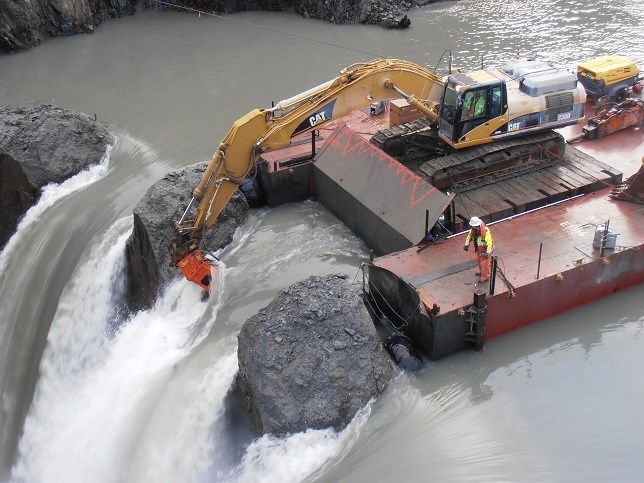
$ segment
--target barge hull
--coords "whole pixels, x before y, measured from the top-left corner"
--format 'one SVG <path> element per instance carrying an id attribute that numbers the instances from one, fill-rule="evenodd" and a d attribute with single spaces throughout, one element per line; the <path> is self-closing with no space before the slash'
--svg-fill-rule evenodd
<path id="1" fill-rule="evenodd" d="M 586 264 L 580 264 L 570 269 L 530 283 L 517 290 L 515 297 L 509 298 L 507 291 L 488 298 L 486 339 L 490 339 L 519 328 L 591 302 L 638 284 L 644 279 L 644 245 L 616 253 Z"/>
<path id="2" fill-rule="evenodd" d="M 644 209 L 642 205 L 611 197 L 611 187 L 641 168 L 644 152 L 641 128 L 626 129 L 607 137 L 575 144 L 581 153 L 568 146 L 562 162 L 536 172 L 493 182 L 488 185 L 462 187 L 451 203 L 457 229 L 464 229 L 471 215 L 484 216 L 493 234 L 499 270 L 493 287 L 477 281 L 475 255 L 462 250 L 465 233 L 456 235 L 422 249 L 413 245 L 423 231 L 424 212 L 441 210 L 442 203 L 410 211 L 409 193 L 404 191 L 414 184 L 400 181 L 413 179 L 399 166 L 367 146 L 368 137 L 387 122 L 380 117 L 367 117 L 359 113 L 348 118 L 347 125 L 321 131 L 316 153 L 311 153 L 311 166 L 288 166 L 288 159 L 304 149 L 300 145 L 267 155 L 268 174 L 282 185 L 290 184 L 289 177 L 301 175 L 297 198 L 305 197 L 308 176 L 311 193 L 379 253 L 401 250 L 378 258 L 367 264 L 369 295 L 391 326 L 408 337 L 430 360 L 438 359 L 462 350 L 483 347 L 484 341 L 644 282 Z M 600 250 L 595 245 L 596 229 L 608 222 L 617 242 L 613 249 Z M 582 126 L 578 125 L 561 130 L 565 138 L 578 134 Z M 642 179 L 636 178 L 631 190 L 636 193 Z M 413 226 L 413 237 L 401 234 Z"/>

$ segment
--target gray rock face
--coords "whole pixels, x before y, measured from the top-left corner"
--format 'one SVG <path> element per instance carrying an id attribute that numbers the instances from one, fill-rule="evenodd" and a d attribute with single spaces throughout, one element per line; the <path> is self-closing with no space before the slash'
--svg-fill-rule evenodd
<path id="1" fill-rule="evenodd" d="M 48 36 L 69 35 L 92 32 L 94 27 L 107 18 L 128 15 L 149 5 L 149 0 L 46 0 L 42 1 L 32 0 L 0 0 L 0 51 L 17 51 L 26 50 L 36 45 Z"/>
<path id="2" fill-rule="evenodd" d="M 60 183 L 92 165 L 98 164 L 106 152 L 107 145 L 113 143 L 113 137 L 102 124 L 84 114 L 54 106 L 44 105 L 33 108 L 16 108 L 0 107 L 0 215 L 0 247 L 2 247 L 15 231 L 19 219 L 36 201 L 42 187 L 50 183 Z"/>
<path id="3" fill-rule="evenodd" d="M 169 173 L 150 188 L 135 208 L 133 232 L 128 241 L 126 247 L 129 304 L 133 309 L 148 308 L 153 305 L 161 289 L 169 282 L 182 276 L 178 268 L 171 263 L 168 247 L 174 236 L 172 220 L 179 219 L 189 202 L 194 188 L 198 183 L 208 163 L 201 163 L 181 170 Z M 212 229 L 207 231 L 204 240 L 207 247 L 213 251 L 230 243 L 236 230 L 245 220 L 248 213 L 248 205 L 242 194 L 238 190 L 222 212 Z M 197 206 L 193 207 L 188 217 L 193 217 Z"/>
<path id="4" fill-rule="evenodd" d="M 68 35 L 93 32 L 93 28 L 108 18 L 129 15 L 142 8 L 170 9 L 169 5 L 157 3 L 153 0 L 0 0 L 0 51 L 17 51 L 26 50 L 36 45 L 49 36 Z M 416 6 L 421 2 L 428 3 L 434 0 L 414 0 L 401 2 L 396 0 L 201 0 L 177 0 L 167 2 L 182 7 L 216 13 L 229 13 L 254 10 L 283 11 L 295 11 L 308 18 L 320 19 L 336 23 L 362 23 L 380 25 L 389 28 L 407 28 L 410 22 L 402 17 L 402 13 Z"/>
<path id="5" fill-rule="evenodd" d="M 322 2 L 315 0 L 300 0 L 295 2 L 294 10 L 307 17 L 326 20 L 336 23 L 359 23 L 377 25 L 389 28 L 407 28 L 411 23 L 407 20 L 403 20 L 403 12 L 408 11 L 418 5 L 416 1 L 378 0 L 329 0 Z"/>
<path id="6" fill-rule="evenodd" d="M 393 375 L 393 363 L 382 347 L 370 317 L 358 293 L 347 283 L 345 275 L 331 275 L 323 277 L 313 277 L 294 284 L 279 294 L 268 306 L 246 321 L 238 336 L 238 357 L 239 371 L 237 384 L 246 401 L 255 430 L 261 433 L 283 434 L 299 432 L 309 428 L 343 428 L 370 399 L 382 393 Z"/>
<path id="7" fill-rule="evenodd" d="M 10 156 L 5 154 L 0 154 L 0 250 L 16 230 L 20 217 L 36 202 L 38 195 L 38 191 L 29 181 L 21 167 L 20 163 Z"/>

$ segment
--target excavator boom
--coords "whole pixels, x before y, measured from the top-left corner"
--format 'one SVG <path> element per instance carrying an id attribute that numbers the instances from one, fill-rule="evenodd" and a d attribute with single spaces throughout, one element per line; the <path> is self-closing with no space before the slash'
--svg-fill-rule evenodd
<path id="1" fill-rule="evenodd" d="M 209 264 L 202 254 L 195 254 L 204 230 L 211 227 L 244 179 L 249 175 L 261 153 L 284 146 L 295 136 L 317 129 L 330 122 L 377 101 L 405 97 L 436 123 L 438 119 L 437 109 L 444 87 L 441 77 L 419 65 L 401 60 L 386 59 L 365 63 L 355 64 L 342 70 L 336 78 L 281 102 L 269 109 L 255 109 L 233 123 L 232 127 L 219 145 L 198 185 L 194 190 L 192 204 L 196 199 L 200 203 L 194 220 L 186 219 L 187 209 L 181 220 L 175 224 L 176 237 L 170 248 L 172 259 L 178 265 L 186 277 L 205 289 L 209 290 Z"/>
<path id="2" fill-rule="evenodd" d="M 175 225 L 176 237 L 170 247 L 172 259 L 189 279 L 208 290 L 210 265 L 198 248 L 204 232 L 212 226 L 234 193 L 255 167 L 261 153 L 283 147 L 294 137 L 317 129 L 354 111 L 376 102 L 403 97 L 429 119 L 438 149 L 445 152 L 476 147 L 490 143 L 504 143 L 509 139 L 579 122 L 583 115 L 585 91 L 577 86 L 577 79 L 574 74 L 558 71 L 550 66 L 530 59 L 511 62 L 498 69 L 484 69 L 467 73 L 457 73 L 443 78 L 416 63 L 394 59 L 382 59 L 352 65 L 342 70 L 337 77 L 279 103 L 270 109 L 254 109 L 236 121 L 217 148 L 183 216 Z M 194 219 L 187 219 L 188 210 L 196 200 L 199 205 Z"/>

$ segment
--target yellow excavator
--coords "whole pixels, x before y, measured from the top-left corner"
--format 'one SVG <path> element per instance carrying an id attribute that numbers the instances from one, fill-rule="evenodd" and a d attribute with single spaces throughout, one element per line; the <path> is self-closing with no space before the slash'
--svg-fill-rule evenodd
<path id="1" fill-rule="evenodd" d="M 393 59 L 378 59 L 370 62 L 355 64 L 343 69 L 336 78 L 278 103 L 272 108 L 253 110 L 233 123 L 231 129 L 219 145 L 180 220 L 174 222 L 176 236 L 169 248 L 172 260 L 187 278 L 206 290 L 210 290 L 211 266 L 206 256 L 199 248 L 204 232 L 212 226 L 236 190 L 253 169 L 262 153 L 285 146 L 293 137 L 317 129 L 358 109 L 379 101 L 403 98 L 425 115 L 433 137 L 432 142 L 447 154 L 488 143 L 494 152 L 494 142 L 521 137 L 524 145 L 528 136 L 534 133 L 580 122 L 584 115 L 585 91 L 577 82 L 575 74 L 556 69 L 545 63 L 532 59 L 516 60 L 497 68 L 488 68 L 465 73 L 455 73 L 442 77 L 416 63 Z M 195 219 L 186 218 L 194 201 L 199 203 Z"/>

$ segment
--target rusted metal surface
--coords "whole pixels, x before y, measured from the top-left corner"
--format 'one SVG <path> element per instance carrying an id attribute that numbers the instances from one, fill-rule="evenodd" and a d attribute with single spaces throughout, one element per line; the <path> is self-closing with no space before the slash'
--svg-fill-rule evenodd
<path id="1" fill-rule="evenodd" d="M 492 232 L 499 265 L 514 288 L 515 295 L 512 299 L 504 281 L 497 276 L 495 293 L 488 299 L 486 338 L 494 337 L 644 281 L 644 208 L 640 205 L 610 198 L 611 187 L 620 182 L 622 171 L 627 178 L 639 170 L 644 153 L 641 128 L 632 126 L 605 137 L 574 145 L 578 150 L 593 158 L 579 159 L 582 155 L 570 150 L 568 163 L 516 179 L 490 184 L 487 195 L 474 190 L 454 199 L 466 207 L 463 217 L 495 212 L 495 219 L 511 216 L 488 225 Z M 465 234 L 461 233 L 420 251 L 415 247 L 375 259 L 369 268 L 370 288 L 380 305 L 426 355 L 436 359 L 473 346 L 465 337 L 471 326 L 467 321 L 467 309 L 473 305 L 474 292 L 489 288 L 478 283 L 473 254 L 462 250 Z M 381 114 L 378 120 L 359 113 L 350 117 L 349 125 L 354 134 L 346 132 L 332 148 L 346 154 L 338 157 L 332 171 L 338 182 L 349 169 L 340 161 L 364 146 L 359 138 L 365 141 L 387 121 Z M 607 219 L 617 237 L 615 250 L 605 250 L 604 258 L 593 244 L 596 226 L 603 226 Z M 342 197 L 336 194 L 335 203 L 344 204 L 348 224 L 355 218 L 367 217 L 370 210 L 359 210 L 353 196 Z M 565 138 L 581 133 L 582 124 L 559 130 Z M 403 198 L 409 206 L 412 192 L 389 192 L 385 198 Z M 410 222 L 424 231 L 424 207 Z M 396 186 L 410 188 L 414 183 L 400 183 L 400 171 L 386 173 L 399 181 Z M 554 205 L 531 211 L 545 201 Z M 593 114 L 596 110 L 590 104 L 585 111 Z M 585 195 L 587 187 L 599 190 Z M 399 212 L 389 205 L 392 216 Z M 351 175 L 361 176 L 357 168 Z"/>
<path id="2" fill-rule="evenodd" d="M 575 147 L 594 158 L 623 172 L 625 177 L 631 176 L 640 168 L 642 157 L 644 156 L 643 129 L 637 126 L 632 126 L 605 137 L 586 141 L 576 144 Z M 582 133 L 583 125 L 579 124 L 563 128 L 559 130 L 566 139 Z M 594 103 L 587 103 L 586 108 L 586 123 L 590 120 L 595 113 L 596 107 Z"/>
<path id="3" fill-rule="evenodd" d="M 583 127 L 581 133 L 568 139 L 569 143 L 584 139 L 590 140 L 604 137 L 626 128 L 633 127 L 642 127 L 644 120 L 644 101 L 636 98 L 629 98 L 618 104 L 609 106 L 602 108 L 598 108 L 595 116 L 589 119 L 587 125 Z"/>
<path id="4" fill-rule="evenodd" d="M 491 297 L 487 321 L 487 337 L 493 337 L 607 295 L 628 286 L 644 282 L 644 211 L 639 205 L 611 199 L 608 195 L 620 172 L 630 176 L 640 168 L 644 150 L 641 130 L 637 127 L 630 127 L 605 138 L 577 143 L 575 147 L 591 157 L 583 175 L 576 166 L 563 168 L 557 173 L 544 171 L 503 187 L 493 184 L 490 189 L 504 194 L 510 205 L 530 210 L 533 200 L 525 194 L 533 193 L 534 200 L 547 194 L 549 202 L 557 202 L 585 178 L 603 188 L 597 192 L 562 201 L 558 204 L 489 225 L 493 235 L 499 264 L 516 290 L 516 296 L 510 299 L 507 287 L 498 278 L 495 295 Z M 421 349 L 433 359 L 463 349 L 459 336 L 465 335 L 465 313 L 459 316 L 459 310 L 471 306 L 473 293 L 481 288 L 475 275 L 473 255 L 462 250 L 465 234 L 461 234 L 420 252 L 412 249 L 376 259 L 372 264 L 415 290 L 425 309 L 436 305 L 440 310 L 431 321 L 429 316 L 415 324 L 414 335 L 422 340 Z M 593 247 L 595 227 L 602 225 L 607 219 L 617 236 L 617 249 L 605 252 L 608 265 L 601 259 L 599 251 Z M 477 209 L 485 210 L 483 197 L 474 195 L 463 199 L 470 213 L 478 215 Z M 582 126 L 576 125 L 561 130 L 564 137 L 580 134 Z M 586 112 L 595 112 L 591 105 Z"/>
<path id="5" fill-rule="evenodd" d="M 498 279 L 496 293 L 490 300 L 487 322 L 488 337 L 493 337 L 596 299 L 635 284 L 644 282 L 644 211 L 640 205 L 610 200 L 606 189 L 511 219 L 489 225 L 495 244 L 494 253 L 509 280 L 516 290 L 516 297 L 509 298 L 507 288 Z M 419 294 L 428 294 L 444 315 L 470 305 L 473 293 L 479 286 L 473 269 L 463 270 L 473 255 L 462 251 L 465 233 L 421 252 L 409 250 L 376 259 L 373 264 L 394 274 L 416 289 Z M 607 219 L 617 236 L 616 250 L 607 250 L 605 260 L 593 245 L 596 226 L 602 226 Z M 537 275 L 541 244 L 542 248 L 539 281 Z M 446 274 L 438 278 L 433 274 Z M 459 266 L 461 270 L 449 270 Z"/>
<path id="6" fill-rule="evenodd" d="M 610 197 L 616 199 L 643 204 L 644 204 L 644 158 L 642 161 L 642 165 L 637 173 L 628 178 L 625 182 L 617 185 L 611 190 Z"/>
<path id="7" fill-rule="evenodd" d="M 429 209 L 429 227 L 431 228 L 450 202 L 451 196 L 445 195 L 402 164 L 372 144 L 345 124 L 341 123 L 320 149 L 314 160 L 314 171 L 319 170 L 325 177 L 323 186 L 319 184 L 315 175 L 315 196 L 326 206 L 353 229 L 362 235 L 368 245 L 371 232 L 375 238 L 380 232 L 380 227 L 376 226 L 355 228 L 352 224 L 356 223 L 356 216 L 359 212 L 358 204 L 362 206 L 383 223 L 397 232 L 407 241 L 407 246 L 411 246 L 421 241 L 425 237 L 426 213 Z M 341 190 L 351 198 L 339 203 Z M 334 182 L 328 184 L 328 178 Z"/>
<path id="8" fill-rule="evenodd" d="M 596 259 L 589 263 L 567 264 L 568 269 L 544 279 L 536 280 L 517 289 L 515 297 L 509 298 L 506 293 L 495 294 L 488 300 L 488 313 L 487 340 L 492 338 L 593 301 L 642 282 L 644 275 L 644 262 L 643 245 L 609 255 L 603 259 Z"/>
<path id="9" fill-rule="evenodd" d="M 608 178 L 602 181 L 603 189 L 489 225 L 495 241 L 495 255 L 499 257 L 499 264 L 516 290 L 516 296 L 512 298 L 501 280 L 496 280 L 496 291 L 489 301 L 487 324 L 487 338 L 494 337 L 604 296 L 632 285 L 644 283 L 644 210 L 641 205 L 609 198 L 613 177 L 609 171 Z M 442 357 L 464 348 L 459 337 L 464 337 L 466 330 L 464 309 L 471 305 L 474 291 L 480 288 L 473 269 L 461 269 L 474 259 L 471 254 L 461 251 L 465 234 L 461 234 L 420 252 L 412 249 L 376 259 L 373 264 L 414 288 L 425 307 L 435 305 L 441 309 L 433 321 L 426 320 L 415 324 L 414 336 L 424 340 L 421 349 L 432 358 Z M 594 175 L 606 171 L 605 166 L 630 176 L 640 169 L 644 148 L 640 128 L 630 127 L 607 137 L 579 144 L 575 147 L 598 160 Z M 616 250 L 606 250 L 604 261 L 593 244 L 595 227 L 601 225 L 610 219 L 610 227 L 617 235 Z M 505 192 L 512 201 L 523 199 L 517 191 L 546 190 L 535 177 L 528 183 L 507 186 Z M 557 201 L 557 179 L 547 174 L 550 200 Z M 565 128 L 564 136 L 579 134 L 582 125 Z M 569 170 L 568 175 L 579 177 L 579 173 Z M 542 243 L 542 250 L 540 267 L 538 254 Z M 530 209 L 529 200 L 524 208 Z M 537 269 L 541 275 L 537 281 Z M 491 188 L 499 191 L 498 185 Z"/>

